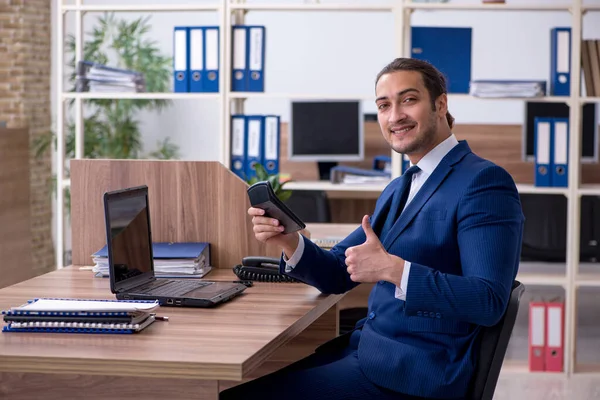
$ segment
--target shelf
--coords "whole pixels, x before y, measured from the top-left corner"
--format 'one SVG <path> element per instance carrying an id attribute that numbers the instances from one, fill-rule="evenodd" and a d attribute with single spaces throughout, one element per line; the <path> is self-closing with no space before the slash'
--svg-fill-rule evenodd
<path id="1" fill-rule="evenodd" d="M 404 5 L 408 9 L 419 10 L 417 9 L 428 10 L 491 10 L 496 11 L 500 10 L 507 11 L 570 11 L 571 5 L 567 3 L 563 4 L 517 4 L 489 4 L 475 3 L 471 4 L 435 3 L 408 3 Z"/>
<path id="2" fill-rule="evenodd" d="M 334 191 L 357 192 L 371 192 L 379 194 L 386 187 L 387 183 L 359 184 L 335 184 L 325 180 L 321 181 L 292 181 L 285 184 L 284 189 L 295 190 L 313 190 Z"/>
<path id="3" fill-rule="evenodd" d="M 589 374 L 600 375 L 600 364 L 589 364 L 577 363 L 574 368 L 574 372 L 577 374 Z"/>
<path id="4" fill-rule="evenodd" d="M 581 287 L 600 287 L 600 272 L 596 273 L 591 273 L 585 272 L 587 273 L 579 273 L 576 278 L 576 286 Z M 600 269 L 600 263 L 599 265 L 599 271 Z"/>
<path id="5" fill-rule="evenodd" d="M 277 93 L 255 92 L 229 92 L 229 99 L 247 99 L 258 98 L 256 99 L 265 98 L 279 98 L 299 100 L 371 100 L 375 100 L 375 95 L 370 95 L 358 94 L 354 95 L 350 94 L 346 95 L 342 94 L 311 94 Z"/>
<path id="6" fill-rule="evenodd" d="M 542 102 L 546 102 L 567 103 L 570 101 L 570 97 L 566 96 L 555 96 L 533 97 L 479 97 L 467 94 L 455 94 L 449 93 L 448 96 L 450 100 L 457 99 L 463 100 L 464 99 L 470 99 L 484 101 L 519 101 Z"/>
<path id="7" fill-rule="evenodd" d="M 361 4 L 345 4 L 341 3 L 335 4 L 278 4 L 232 4 L 228 7 L 232 10 L 249 10 L 272 11 L 343 11 L 366 12 L 390 12 L 394 10 L 394 5 Z"/>
<path id="8" fill-rule="evenodd" d="M 581 103 L 587 103 L 596 102 L 600 102 L 600 97 L 581 97 L 580 100 Z M 599 9 L 600 11 L 600 6 Z"/>
<path id="9" fill-rule="evenodd" d="M 121 5 L 104 4 L 100 5 L 62 5 L 62 11 L 88 11 L 93 12 L 114 11 L 119 12 L 130 11 L 134 12 L 143 11 L 148 12 L 171 11 L 219 11 L 222 7 L 218 4 L 159 4 L 151 5 L 147 4 L 143 5 Z"/>
<path id="10" fill-rule="evenodd" d="M 568 188 L 543 187 L 537 187 L 533 185 L 529 184 L 517 184 L 517 189 L 519 193 L 526 194 L 561 194 L 567 196 L 568 194 Z"/>
<path id="11" fill-rule="evenodd" d="M 519 271 L 516 279 L 527 285 L 560 286 L 565 287 L 567 284 L 566 271 L 566 263 L 539 262 L 537 261 L 521 261 L 519 264 Z"/>
<path id="12" fill-rule="evenodd" d="M 118 92 L 114 93 L 96 92 L 67 92 L 62 94 L 64 99 L 140 99 L 156 100 L 159 99 L 169 99 L 173 100 L 180 99 L 219 99 L 219 93 L 181 93 L 169 92 L 165 93 L 153 92 L 131 93 L 124 93 Z"/>
<path id="13" fill-rule="evenodd" d="M 228 96 L 232 99 L 265 98 L 307 99 L 330 99 L 332 100 L 343 99 L 375 100 L 375 94 L 370 95 L 360 94 L 351 95 L 337 94 L 305 94 L 283 93 L 253 92 L 230 92 Z M 567 103 L 571 100 L 569 97 L 554 96 L 538 97 L 512 97 L 490 98 L 478 97 L 467 94 L 458 94 L 448 93 L 449 100 L 467 100 L 490 101 L 527 101 L 544 102 Z"/>
<path id="14" fill-rule="evenodd" d="M 578 190 L 579 195 L 596 195 L 600 196 L 600 185 L 598 184 L 582 184 Z"/>

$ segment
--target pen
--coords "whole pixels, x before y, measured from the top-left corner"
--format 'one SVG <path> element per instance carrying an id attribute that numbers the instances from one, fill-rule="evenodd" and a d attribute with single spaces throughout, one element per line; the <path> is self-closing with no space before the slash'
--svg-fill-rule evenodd
<path id="1" fill-rule="evenodd" d="M 155 320 L 162 321 L 168 321 L 169 319 L 169 317 L 167 316 L 158 316 L 154 315 Z"/>

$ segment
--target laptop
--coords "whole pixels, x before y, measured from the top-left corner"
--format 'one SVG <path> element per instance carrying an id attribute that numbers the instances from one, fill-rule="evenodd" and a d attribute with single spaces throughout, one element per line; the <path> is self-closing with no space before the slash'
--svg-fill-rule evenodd
<path id="1" fill-rule="evenodd" d="M 154 271 L 152 241 L 148 192 L 148 187 L 144 185 L 104 193 L 104 204 L 111 292 L 115 294 L 117 299 L 138 300 L 158 300 L 161 305 L 170 306 L 211 307 L 224 302 L 242 293 L 247 287 L 241 283 L 209 281 L 192 278 L 173 279 L 156 277 Z"/>

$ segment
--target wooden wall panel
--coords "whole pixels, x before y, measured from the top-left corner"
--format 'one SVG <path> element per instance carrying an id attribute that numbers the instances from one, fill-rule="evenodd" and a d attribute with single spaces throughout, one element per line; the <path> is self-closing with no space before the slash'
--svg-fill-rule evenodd
<path id="1" fill-rule="evenodd" d="M 14 284 L 30 278 L 35 275 L 32 265 L 31 216 L 30 205 L 30 175 L 29 152 L 29 135 L 27 129 L 8 129 L 2 128 L 0 132 L 0 261 L 0 288 Z"/>

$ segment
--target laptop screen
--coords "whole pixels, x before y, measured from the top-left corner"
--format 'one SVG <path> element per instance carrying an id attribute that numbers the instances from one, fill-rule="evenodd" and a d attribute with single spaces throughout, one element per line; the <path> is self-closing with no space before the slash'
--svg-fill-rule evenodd
<path id="1" fill-rule="evenodd" d="M 108 221 L 108 227 L 110 231 L 112 259 L 114 266 L 114 282 L 118 283 L 128 279 L 138 277 L 144 274 L 153 275 L 152 268 L 152 252 L 149 235 L 150 235 L 147 199 L 147 194 L 145 190 L 131 192 L 124 195 L 118 195 L 112 198 L 107 202 Z"/>

